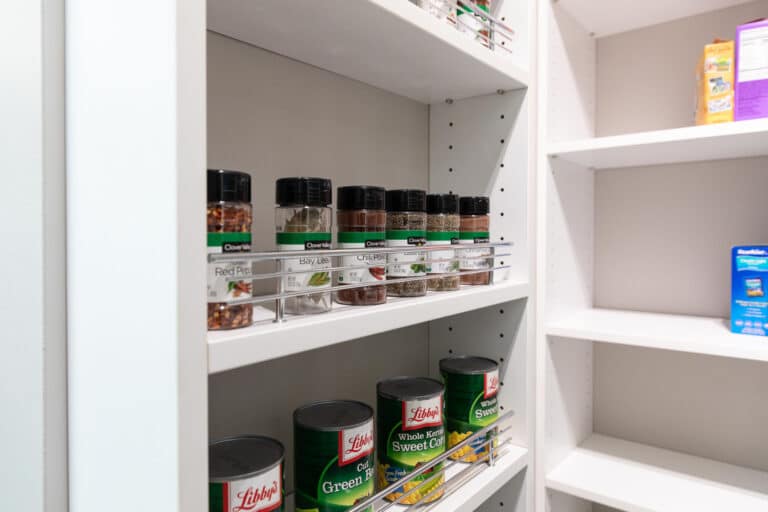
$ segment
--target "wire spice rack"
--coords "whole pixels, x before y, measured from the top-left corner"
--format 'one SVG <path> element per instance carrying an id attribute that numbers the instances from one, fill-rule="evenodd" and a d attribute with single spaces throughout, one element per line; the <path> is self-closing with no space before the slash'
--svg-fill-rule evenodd
<path id="1" fill-rule="evenodd" d="M 242 253 L 236 252 L 231 253 L 209 254 L 208 261 L 212 263 L 247 263 L 277 262 L 277 271 L 255 272 L 250 275 L 233 277 L 221 277 L 227 281 L 243 281 L 276 280 L 275 292 L 229 300 L 227 305 L 236 305 L 274 303 L 275 311 L 274 322 L 281 322 L 285 319 L 284 300 L 291 298 L 375 286 L 385 286 L 388 281 L 341 284 L 337 284 L 336 275 L 343 271 L 367 269 L 373 267 L 390 267 L 398 264 L 386 262 L 364 265 L 343 265 L 343 256 L 368 256 L 376 254 L 383 255 L 407 252 L 425 253 L 423 264 L 427 265 L 461 260 L 482 262 L 481 269 L 473 270 L 461 270 L 447 274 L 430 274 L 419 276 L 398 278 L 392 282 L 401 283 L 425 281 L 448 276 L 453 277 L 480 274 L 489 274 L 491 286 L 498 278 L 497 273 L 511 267 L 502 260 L 495 261 L 500 258 L 511 256 L 512 243 L 480 243 L 469 245 L 436 245 L 408 247 L 345 249 L 329 249 L 306 251 L 269 251 Z M 331 278 L 331 286 L 315 289 L 296 291 L 284 291 L 283 286 L 283 278 L 292 275 L 307 274 L 308 270 L 288 271 L 283 269 L 285 260 L 307 257 L 328 257 L 332 264 L 317 269 L 317 271 L 328 272 Z M 432 254 L 440 251 L 455 251 L 456 257 L 448 259 L 433 258 Z M 470 255 L 464 251 L 473 251 Z M 457 293 L 447 291 L 442 293 Z"/>

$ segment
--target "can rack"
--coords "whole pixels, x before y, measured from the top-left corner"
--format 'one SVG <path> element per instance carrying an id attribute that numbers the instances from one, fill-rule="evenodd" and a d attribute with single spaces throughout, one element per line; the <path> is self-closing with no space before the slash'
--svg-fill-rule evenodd
<path id="1" fill-rule="evenodd" d="M 273 261 L 279 266 L 277 271 L 257 272 L 245 279 L 241 277 L 226 277 L 226 281 L 254 281 L 272 279 L 277 281 L 275 293 L 261 295 L 229 301 L 228 305 L 260 304 L 273 302 L 275 309 L 275 322 L 281 322 L 285 320 L 284 300 L 289 298 L 375 286 L 386 286 L 386 280 L 379 283 L 337 284 L 318 290 L 287 292 L 282 289 L 282 278 L 289 275 L 306 274 L 307 270 L 289 272 L 281 269 L 283 261 L 309 255 L 336 258 L 336 262 L 329 267 L 317 270 L 330 272 L 333 284 L 337 273 L 345 270 L 366 269 L 372 266 L 385 268 L 395 264 L 387 263 L 360 266 L 338 264 L 342 256 L 348 256 L 410 252 L 418 252 L 428 254 L 438 251 L 454 250 L 457 254 L 454 258 L 446 259 L 425 258 L 424 264 L 447 262 L 457 260 L 485 260 L 488 267 L 478 270 L 462 270 L 448 274 L 429 274 L 422 276 L 396 279 L 398 283 L 425 281 L 445 277 L 456 277 L 486 273 L 491 275 L 490 286 L 499 280 L 495 273 L 511 268 L 502 261 L 496 264 L 496 259 L 511 256 L 510 250 L 514 244 L 507 242 L 473 244 L 468 246 L 446 244 L 414 247 L 343 249 L 330 249 L 306 251 L 262 251 L 258 252 L 213 254 L 208 255 L 208 262 L 248 262 L 255 263 Z M 461 250 L 484 250 L 488 253 L 478 256 L 461 256 Z M 454 293 L 457 291 L 447 291 L 439 293 Z"/>

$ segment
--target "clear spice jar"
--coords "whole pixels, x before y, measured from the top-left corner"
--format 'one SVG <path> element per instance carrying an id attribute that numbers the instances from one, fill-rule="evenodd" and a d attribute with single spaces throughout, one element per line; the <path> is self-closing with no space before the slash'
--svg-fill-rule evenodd
<path id="1" fill-rule="evenodd" d="M 489 213 L 490 207 L 488 197 L 461 197 L 460 202 L 460 245 L 465 246 L 488 243 L 490 239 L 489 235 L 490 221 Z M 460 265 L 460 270 L 479 270 L 491 268 L 490 258 L 491 252 L 489 248 L 469 248 L 461 250 Z M 485 272 L 461 276 L 461 283 L 469 285 L 488 285 L 491 281 L 491 272 Z"/>
<path id="2" fill-rule="evenodd" d="M 488 27 L 489 19 L 476 14 L 469 8 L 461 5 L 457 11 L 457 24 L 460 31 L 487 47 L 491 48 L 490 33 Z M 479 10 L 490 14 L 491 8 L 491 0 L 464 0 L 472 3 Z"/>
<path id="3" fill-rule="evenodd" d="M 422 190 L 391 190 L 386 192 L 387 225 L 386 238 L 388 247 L 400 247 L 414 249 L 426 245 L 426 192 Z M 387 281 L 395 281 L 399 279 L 426 276 L 426 252 L 417 250 L 388 254 Z M 388 296 L 411 297 L 422 296 L 426 294 L 427 288 L 426 280 L 397 283 L 388 283 Z"/>
<path id="4" fill-rule="evenodd" d="M 359 186 L 338 187 L 337 194 L 337 206 L 338 248 L 345 249 L 382 248 L 386 246 L 386 228 L 385 189 L 379 187 Z M 386 278 L 386 254 L 369 253 L 341 257 L 342 266 L 357 268 L 339 271 L 337 281 L 339 285 L 383 282 Z M 345 290 L 339 290 L 336 294 L 336 301 L 342 304 L 353 305 L 373 305 L 386 303 L 387 293 L 386 286 L 382 285 L 361 287 Z"/>
<path id="5" fill-rule="evenodd" d="M 448 245 L 455 245 L 459 243 L 460 226 L 459 207 L 459 196 L 452 194 L 429 194 L 427 198 L 427 246 Z M 459 270 L 459 262 L 456 256 L 456 251 L 452 249 L 432 251 L 428 254 L 427 275 L 439 275 L 443 277 L 428 279 L 428 289 L 435 291 L 452 291 L 460 289 L 460 277 L 456 274 Z"/>
<path id="6" fill-rule="evenodd" d="M 207 170 L 207 254 L 251 252 L 252 209 L 251 204 L 251 180 L 249 175 L 241 172 L 222 170 Z M 207 263 L 207 301 L 208 305 L 207 326 L 209 330 L 219 330 L 239 328 L 253 324 L 253 304 L 236 305 L 229 304 L 234 300 L 252 297 L 252 283 L 249 279 L 234 281 L 226 279 L 233 277 L 252 277 L 252 265 L 246 261 L 241 262 Z"/>
<path id="7" fill-rule="evenodd" d="M 298 178 L 280 178 L 276 183 L 276 240 L 279 251 L 308 251 L 306 256 L 281 260 L 281 270 L 289 274 L 283 276 L 281 288 L 285 292 L 313 292 L 303 295 L 284 299 L 285 312 L 298 315 L 328 312 L 332 308 L 330 291 L 321 291 L 331 287 L 331 257 L 311 255 L 314 250 L 331 249 L 332 199 L 331 181 L 323 178 Z"/>

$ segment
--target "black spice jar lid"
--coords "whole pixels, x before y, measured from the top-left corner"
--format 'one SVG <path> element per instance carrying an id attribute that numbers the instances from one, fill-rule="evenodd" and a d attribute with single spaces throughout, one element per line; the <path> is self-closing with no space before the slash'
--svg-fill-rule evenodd
<path id="1" fill-rule="evenodd" d="M 245 478 L 260 474 L 282 462 L 284 454 L 284 447 L 280 442 L 271 438 L 260 436 L 239 436 L 209 442 L 209 482 L 223 482 Z"/>
<path id="2" fill-rule="evenodd" d="M 251 179 L 249 174 L 243 172 L 219 169 L 207 169 L 207 201 L 210 202 L 251 202 Z"/>
<path id="3" fill-rule="evenodd" d="M 346 186 L 337 188 L 337 209 L 342 210 L 385 210 L 385 205 L 386 191 L 383 187 L 367 186 Z"/>
<path id="4" fill-rule="evenodd" d="M 471 356 L 455 356 L 439 360 L 439 364 L 441 372 L 464 375 L 484 374 L 498 369 L 500 365 L 495 361 L 487 358 Z"/>
<path id="5" fill-rule="evenodd" d="M 323 178 L 299 177 L 293 178 L 282 178 L 277 180 L 276 185 L 276 203 L 280 206 L 298 206 L 327 207 L 332 204 L 332 187 L 331 180 Z"/>
<path id="6" fill-rule="evenodd" d="M 433 398 L 444 392 L 444 385 L 440 382 L 431 378 L 421 377 L 396 377 L 377 382 L 377 393 L 380 397 L 403 401 Z"/>
<path id="7" fill-rule="evenodd" d="M 426 191 L 415 189 L 402 189 L 400 190 L 390 190 L 386 192 L 386 208 L 388 212 L 426 212 Z"/>
<path id="8" fill-rule="evenodd" d="M 431 194 L 427 196 L 426 210 L 428 214 L 458 214 L 459 210 L 459 196 L 454 194 Z"/>
<path id="9" fill-rule="evenodd" d="M 373 419 L 373 408 L 361 402 L 341 400 L 331 400 L 309 403 L 295 410 L 293 416 L 295 425 L 311 430 L 322 431 L 339 431 L 362 425 Z"/>
<path id="10" fill-rule="evenodd" d="M 485 215 L 489 214 L 490 208 L 490 202 L 488 197 L 484 196 L 478 196 L 474 197 L 460 197 L 460 215 Z"/>

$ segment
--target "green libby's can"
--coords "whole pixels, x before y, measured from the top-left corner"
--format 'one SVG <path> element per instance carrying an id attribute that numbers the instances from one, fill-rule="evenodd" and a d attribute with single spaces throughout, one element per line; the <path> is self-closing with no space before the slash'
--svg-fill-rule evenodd
<path id="1" fill-rule="evenodd" d="M 499 415 L 498 393 L 499 387 L 499 366 L 495 361 L 486 358 L 465 356 L 447 358 L 440 360 L 440 369 L 446 388 L 445 396 L 446 402 L 446 421 L 448 433 L 448 448 L 450 449 L 477 431 L 497 420 Z M 485 439 L 478 439 L 450 457 L 467 462 L 473 462 L 488 454 L 488 446 Z"/>
<path id="2" fill-rule="evenodd" d="M 427 378 L 398 377 L 379 382 L 377 386 L 377 402 L 378 406 L 377 425 L 378 489 L 384 489 L 425 463 L 444 453 L 446 449 L 445 441 L 443 395 L 445 387 L 439 381 Z M 421 484 L 425 480 L 430 479 L 430 483 L 425 485 L 402 500 L 401 504 L 414 504 L 441 486 L 445 480 L 442 472 L 438 477 L 432 474 L 442 468 L 442 464 L 438 464 L 435 468 L 409 482 L 387 495 L 387 499 L 394 500 Z M 443 495 L 441 490 L 423 501 L 427 503 L 438 499 Z"/>
<path id="3" fill-rule="evenodd" d="M 258 512 L 283 511 L 284 491 L 284 478 L 283 471 L 284 449 L 281 443 L 273 439 L 260 436 L 240 436 L 213 441 L 209 445 L 209 512 Z"/>
<path id="4" fill-rule="evenodd" d="M 294 412 L 294 464 L 297 512 L 341 512 L 365 500 L 374 494 L 374 425 L 372 408 L 363 403 L 351 401 L 324 401 L 305 405 Z"/>

